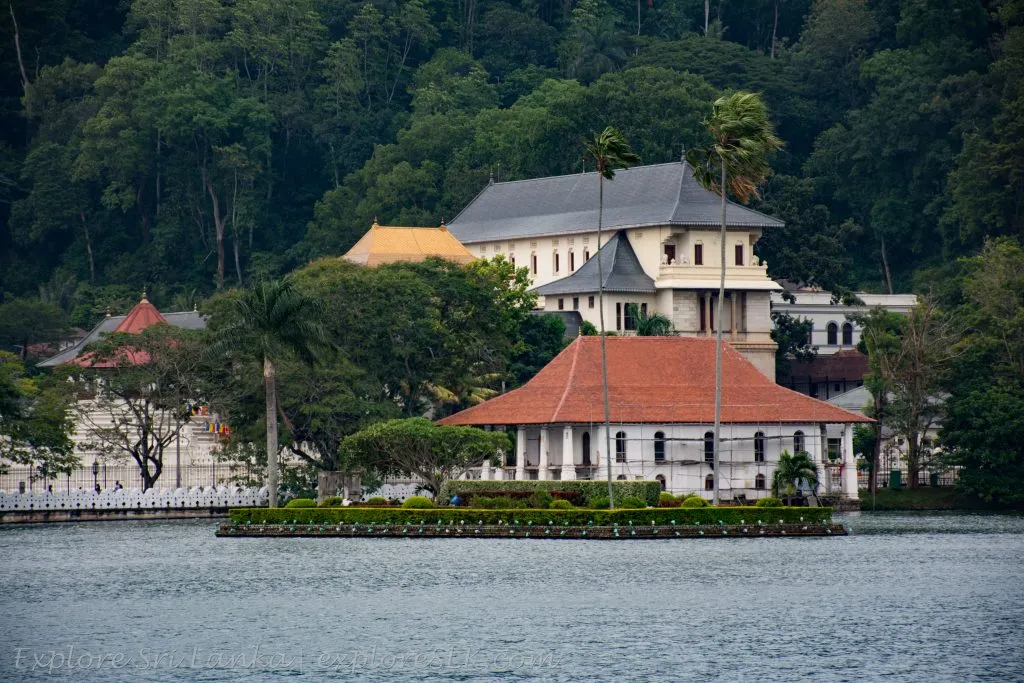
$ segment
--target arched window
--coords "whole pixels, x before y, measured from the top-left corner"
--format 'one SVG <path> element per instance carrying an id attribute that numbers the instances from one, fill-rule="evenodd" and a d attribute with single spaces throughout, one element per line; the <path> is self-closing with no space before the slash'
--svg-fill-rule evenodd
<path id="1" fill-rule="evenodd" d="M 765 437 L 764 433 L 759 431 L 754 434 L 754 462 L 765 462 Z"/>
<path id="2" fill-rule="evenodd" d="M 845 322 L 842 327 L 842 344 L 845 346 L 853 346 L 853 325 L 849 322 Z"/>
<path id="3" fill-rule="evenodd" d="M 659 431 L 654 434 L 654 459 L 656 463 L 664 462 L 665 458 L 665 436 L 663 432 Z"/>
<path id="4" fill-rule="evenodd" d="M 714 490 L 714 476 L 710 474 L 705 477 L 704 485 L 704 489 L 710 491 Z"/>
<path id="5" fill-rule="evenodd" d="M 588 466 L 592 464 L 591 459 L 591 438 L 589 432 L 584 432 L 582 436 L 582 465 Z"/>
<path id="6" fill-rule="evenodd" d="M 827 345 L 834 346 L 838 344 L 838 325 L 834 322 L 830 322 L 827 326 Z"/>
<path id="7" fill-rule="evenodd" d="M 714 433 L 709 431 L 704 434 L 704 458 L 705 462 L 711 464 L 714 460 Z"/>
<path id="8" fill-rule="evenodd" d="M 764 490 L 766 487 L 766 477 L 762 474 L 758 474 L 755 478 L 755 490 Z"/>
<path id="9" fill-rule="evenodd" d="M 622 481 L 627 480 L 627 476 L 625 475 L 619 475 L 615 478 L 618 480 Z"/>
<path id="10" fill-rule="evenodd" d="M 660 485 L 662 491 L 666 491 L 666 486 L 667 486 L 665 477 L 662 475 L 656 475 L 655 479 Z"/>
<path id="11" fill-rule="evenodd" d="M 622 463 L 626 463 L 626 436 L 625 432 L 621 431 L 616 433 L 615 438 L 615 447 L 616 455 L 615 453 L 616 462 Z"/>
<path id="12" fill-rule="evenodd" d="M 805 434 L 799 430 L 794 433 L 793 438 L 793 448 L 794 454 L 805 451 Z"/>

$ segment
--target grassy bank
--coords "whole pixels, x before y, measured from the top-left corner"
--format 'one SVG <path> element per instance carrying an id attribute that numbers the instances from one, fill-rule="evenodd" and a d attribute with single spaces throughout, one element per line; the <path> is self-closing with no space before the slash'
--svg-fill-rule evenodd
<path id="1" fill-rule="evenodd" d="M 877 490 L 873 501 L 870 492 L 866 490 L 860 490 L 861 511 L 898 511 L 921 510 L 971 510 L 988 509 L 976 499 L 967 497 L 953 488 L 934 488 L 928 487 L 914 490 L 908 489 L 893 490 L 886 488 Z"/>
<path id="2" fill-rule="evenodd" d="M 523 509 L 505 510 L 462 508 L 407 509 L 402 508 L 291 508 L 287 509 L 243 508 L 230 510 L 231 521 L 238 524 L 383 524 L 544 525 L 608 526 L 613 525 L 685 525 L 783 524 L 828 522 L 831 518 L 832 508 L 758 508 L 754 507 L 706 508 L 665 508 L 602 510 L 579 509 L 569 510 L 549 510 Z"/>

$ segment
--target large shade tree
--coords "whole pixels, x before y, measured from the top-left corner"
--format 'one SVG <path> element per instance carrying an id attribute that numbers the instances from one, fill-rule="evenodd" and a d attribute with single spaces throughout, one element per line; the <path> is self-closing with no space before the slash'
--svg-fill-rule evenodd
<path id="1" fill-rule="evenodd" d="M 640 162 L 639 158 L 630 148 L 624 136 L 616 129 L 610 126 L 585 142 L 586 153 L 595 163 L 598 176 L 598 209 L 597 238 L 599 251 L 602 245 L 604 181 L 614 179 L 616 169 L 626 168 Z M 609 402 L 603 289 L 603 260 L 598 253 L 598 300 L 601 341 L 602 375 L 605 433 L 605 453 L 610 507 L 614 510 L 614 497 L 612 483 L 610 449 L 610 409 Z"/>
<path id="2" fill-rule="evenodd" d="M 694 177 L 705 187 L 721 196 L 720 255 L 720 277 L 717 310 L 715 389 L 714 434 L 714 504 L 719 503 L 719 477 L 722 380 L 723 308 L 725 293 L 728 193 L 744 203 L 759 196 L 758 185 L 766 179 L 770 171 L 769 157 L 783 145 L 776 135 L 765 104 L 759 94 L 741 91 L 715 101 L 712 113 L 704 124 L 713 141 L 707 147 L 688 150 L 687 159 L 693 168 Z"/>
<path id="3" fill-rule="evenodd" d="M 333 346 L 324 323 L 325 313 L 319 302 L 298 288 L 290 277 L 279 280 L 261 281 L 244 291 L 234 304 L 235 319 L 221 330 L 219 343 L 214 347 L 222 350 L 237 349 L 262 361 L 266 417 L 267 477 L 270 507 L 277 507 L 279 476 L 277 364 L 287 358 L 296 358 L 310 365 Z"/>

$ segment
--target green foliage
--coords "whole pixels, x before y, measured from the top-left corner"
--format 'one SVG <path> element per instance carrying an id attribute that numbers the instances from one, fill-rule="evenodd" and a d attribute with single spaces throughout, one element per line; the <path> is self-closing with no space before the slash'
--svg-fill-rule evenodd
<path id="1" fill-rule="evenodd" d="M 402 503 L 402 508 L 425 509 L 434 508 L 435 506 L 432 500 L 423 496 L 411 496 Z"/>
<path id="2" fill-rule="evenodd" d="M 237 508 L 229 511 L 231 521 L 236 523 L 315 524 L 408 525 L 411 529 L 419 525 L 460 524 L 467 526 L 482 524 L 509 524 L 515 526 L 531 526 L 588 525 L 649 525 L 652 521 L 659 525 L 693 525 L 744 524 L 811 523 L 828 522 L 832 517 L 832 508 L 771 508 L 741 507 L 690 509 L 597 510 L 593 509 L 555 510 L 488 510 L 459 507 L 444 507 L 429 509 L 378 508 L 348 508 L 297 509 Z"/>
<path id="3" fill-rule="evenodd" d="M 343 498 L 336 496 L 329 496 L 324 498 L 322 502 L 319 505 L 319 507 L 338 507 L 342 506 L 343 502 Z"/>
<path id="4" fill-rule="evenodd" d="M 647 508 L 647 503 L 643 499 L 633 496 L 626 496 L 620 500 L 616 500 L 616 507 L 624 509 L 634 509 Z"/>
<path id="5" fill-rule="evenodd" d="M 369 498 L 366 502 L 368 504 L 374 505 L 381 504 L 387 504 L 388 502 L 387 498 L 377 496 Z"/>
<path id="6" fill-rule="evenodd" d="M 678 500 L 676 498 L 673 494 L 666 492 L 660 492 L 658 499 L 659 504 L 670 503 L 674 503 Z"/>
<path id="7" fill-rule="evenodd" d="M 532 493 L 530 497 L 526 500 L 527 507 L 537 509 L 544 509 L 548 508 L 555 498 L 549 492 L 542 489 L 538 489 Z"/>
<path id="8" fill-rule="evenodd" d="M 474 480 L 472 481 L 448 481 L 441 491 L 440 498 L 448 501 L 455 493 L 463 497 L 481 495 L 497 491 L 505 492 L 518 491 L 532 494 L 535 490 L 574 492 L 579 493 L 582 497 L 580 504 L 592 505 L 595 497 L 607 497 L 607 483 L 603 481 L 569 480 L 565 481 L 542 481 L 536 480 L 516 481 L 490 481 Z M 660 483 L 653 481 L 615 481 L 612 483 L 616 502 L 628 496 L 640 497 L 648 506 L 656 506 L 661 492 Z"/>
<path id="9" fill-rule="evenodd" d="M 16 299 L 0 305 L 0 347 L 14 347 L 23 360 L 30 354 L 32 345 L 61 341 L 67 336 L 68 330 L 63 311 L 55 305 L 38 300 L 24 300 Z M 51 355 L 44 352 L 44 354 L 35 353 L 34 355 Z"/>
<path id="10" fill-rule="evenodd" d="M 571 510 L 575 507 L 570 501 L 562 499 L 557 499 L 550 502 L 548 508 L 554 510 Z"/>
<path id="11" fill-rule="evenodd" d="M 606 496 L 597 496 L 590 499 L 588 506 L 592 509 L 599 510 L 606 510 L 610 508 L 610 499 Z"/>
<path id="12" fill-rule="evenodd" d="M 298 508 L 316 508 L 317 504 L 315 500 L 307 498 L 294 498 L 286 503 L 285 508 L 291 509 Z M 325 505 L 324 507 L 330 507 Z"/>
<path id="13" fill-rule="evenodd" d="M 805 481 L 813 492 L 818 486 L 818 474 L 817 467 L 807 452 L 803 451 L 792 454 L 785 450 L 780 455 L 778 463 L 772 477 L 771 491 L 774 498 L 794 496 Z"/>
<path id="14" fill-rule="evenodd" d="M 767 497 L 756 500 L 755 507 L 762 508 L 777 508 L 782 507 L 782 503 L 778 498 L 774 497 Z"/>
<path id="15" fill-rule="evenodd" d="M 812 346 L 810 340 L 813 323 L 810 319 L 797 319 L 785 313 L 772 312 L 773 328 L 770 336 L 777 346 L 775 363 L 777 381 L 784 384 L 791 373 L 793 362 L 806 363 L 813 361 L 817 354 L 817 347 Z"/>
<path id="16" fill-rule="evenodd" d="M 419 477 L 424 483 L 424 488 L 432 493 L 440 500 L 449 500 L 454 494 L 444 489 L 444 484 L 487 460 L 497 461 L 502 452 L 506 452 L 512 447 L 508 438 L 503 432 L 489 432 L 473 427 L 445 426 L 437 425 L 424 418 L 408 418 L 377 423 L 345 438 L 341 446 L 344 462 L 349 465 L 354 465 L 383 477 L 398 474 Z"/>
<path id="17" fill-rule="evenodd" d="M 709 504 L 707 500 L 699 496 L 691 495 L 682 500 L 681 507 L 686 508 L 696 508 L 709 507 Z"/>

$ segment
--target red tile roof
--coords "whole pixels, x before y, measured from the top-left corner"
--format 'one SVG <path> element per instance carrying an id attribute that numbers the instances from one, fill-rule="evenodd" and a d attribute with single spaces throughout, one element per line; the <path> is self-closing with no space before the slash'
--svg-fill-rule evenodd
<path id="1" fill-rule="evenodd" d="M 714 423 L 715 344 L 713 339 L 686 337 L 608 337 L 607 342 L 608 370 L 611 421 L 618 423 Z M 463 425 L 504 425 L 602 422 L 603 414 L 600 337 L 579 337 L 524 386 L 438 421 L 442 424 Z M 871 422 L 867 418 L 779 386 L 765 376 L 727 343 L 723 351 L 723 423 L 767 424 L 772 423 L 828 423 Z"/>
<path id="2" fill-rule="evenodd" d="M 143 297 L 143 299 L 135 306 L 121 323 L 115 328 L 114 332 L 123 333 L 138 334 L 144 329 L 152 325 L 159 323 L 167 323 L 167 321 L 157 308 L 151 304 L 147 298 Z"/>

